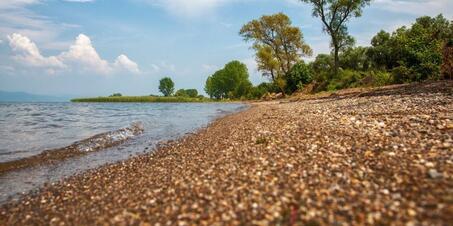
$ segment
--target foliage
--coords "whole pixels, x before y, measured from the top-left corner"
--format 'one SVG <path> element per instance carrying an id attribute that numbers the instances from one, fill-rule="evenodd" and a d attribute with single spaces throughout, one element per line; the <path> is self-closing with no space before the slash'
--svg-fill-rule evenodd
<path id="1" fill-rule="evenodd" d="M 368 48 L 364 47 L 350 47 L 346 49 L 340 54 L 340 61 L 339 63 L 341 68 L 348 69 L 350 69 L 360 71 L 367 71 L 370 67 L 371 62 L 368 56 L 367 55 Z"/>
<path id="2" fill-rule="evenodd" d="M 194 98 L 198 96 L 198 91 L 195 89 L 180 89 L 176 91 L 175 96 L 182 97 L 190 97 Z"/>
<path id="3" fill-rule="evenodd" d="M 384 71 L 375 71 L 377 72 L 372 71 L 371 70 L 370 75 L 372 78 L 372 86 L 382 86 L 389 85 L 393 83 L 393 78 L 391 73 Z"/>
<path id="4" fill-rule="evenodd" d="M 262 72 L 264 76 L 269 76 L 273 82 L 277 82 L 282 91 L 284 91 L 283 83 L 284 77 L 299 60 L 301 56 L 313 54 L 311 48 L 304 42 L 302 32 L 298 27 L 292 26 L 291 21 L 288 16 L 282 13 L 278 13 L 273 15 L 266 15 L 257 20 L 253 20 L 243 26 L 239 34 L 247 41 L 253 41 L 253 47 L 256 52 L 256 58 L 258 65 L 258 70 Z"/>
<path id="5" fill-rule="evenodd" d="M 174 82 L 168 77 L 164 77 L 166 78 L 162 78 L 159 82 L 159 91 L 164 94 L 163 95 L 167 97 L 172 95 L 174 92 Z"/>
<path id="6" fill-rule="evenodd" d="M 111 97 L 120 97 L 123 95 L 120 93 L 115 93 L 111 95 L 109 96 Z"/>
<path id="7" fill-rule="evenodd" d="M 381 69 L 386 69 L 392 71 L 393 76 L 396 83 L 419 81 L 430 79 L 440 79 L 440 68 L 442 61 L 442 56 L 441 51 L 443 44 L 453 37 L 453 24 L 441 15 L 433 18 L 426 16 L 417 18 L 415 23 L 410 28 L 402 27 L 391 34 L 381 31 L 372 40 L 372 46 L 369 51 L 368 55 L 372 60 L 375 67 Z"/>
<path id="8" fill-rule="evenodd" d="M 327 1 L 323 0 L 300 0 L 303 2 L 311 4 L 313 7 L 313 16 L 320 18 L 324 26 L 324 31 L 328 33 L 331 37 L 331 46 L 333 47 L 334 57 L 334 74 L 336 75 L 338 71 L 339 65 L 339 51 L 342 49 L 352 45 L 354 42 L 352 37 L 348 33 L 347 28 L 345 24 L 349 19 L 353 17 L 357 17 L 361 16 L 362 8 L 369 4 L 371 0 L 331 0 Z"/>
<path id="9" fill-rule="evenodd" d="M 292 93 L 299 89 L 303 88 L 303 86 L 311 82 L 313 74 L 312 69 L 309 65 L 305 64 L 302 60 L 294 65 L 286 76 L 286 92 L 288 93 Z"/>
<path id="10" fill-rule="evenodd" d="M 382 30 L 374 36 L 371 41 L 372 47 L 368 49 L 367 54 L 368 58 L 372 61 L 374 67 L 378 69 L 384 70 L 391 69 L 396 66 L 397 62 L 396 57 L 392 51 L 393 48 L 390 47 L 390 41 L 391 35 Z"/>
<path id="11" fill-rule="evenodd" d="M 212 98 L 219 99 L 231 98 L 232 99 L 238 99 L 242 97 L 247 95 L 250 90 L 252 86 L 251 82 L 249 81 L 249 77 L 248 70 L 245 64 L 238 61 L 231 61 L 230 63 L 226 64 L 224 68 L 216 72 L 212 75 L 208 77 L 205 86 L 205 90 L 208 95 Z"/>
<path id="12" fill-rule="evenodd" d="M 360 72 L 356 71 L 347 69 L 348 70 L 340 70 L 337 76 L 332 79 L 329 83 L 327 87 L 327 90 L 332 91 L 340 89 L 358 87 L 360 84 L 360 82 L 364 76 L 365 75 Z"/>

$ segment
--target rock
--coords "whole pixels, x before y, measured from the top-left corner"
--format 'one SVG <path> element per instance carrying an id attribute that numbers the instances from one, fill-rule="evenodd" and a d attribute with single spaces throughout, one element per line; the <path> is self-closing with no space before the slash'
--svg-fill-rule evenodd
<path id="1" fill-rule="evenodd" d="M 432 169 L 428 170 L 428 172 L 429 176 L 433 179 L 441 178 L 442 176 L 441 172 L 440 174 L 436 169 Z"/>

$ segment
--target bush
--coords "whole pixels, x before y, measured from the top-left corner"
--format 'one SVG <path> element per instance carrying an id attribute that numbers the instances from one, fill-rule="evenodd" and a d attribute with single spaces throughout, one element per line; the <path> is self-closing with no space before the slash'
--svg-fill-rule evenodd
<path id="1" fill-rule="evenodd" d="M 376 72 L 371 72 L 371 75 L 373 79 L 373 86 L 382 86 L 389 85 L 393 83 L 393 78 L 391 73 L 383 71 L 378 71 Z"/>
<path id="2" fill-rule="evenodd" d="M 406 83 L 414 81 L 416 81 L 417 73 L 413 70 L 404 66 L 400 66 L 393 68 L 391 72 L 394 82 L 398 84 L 402 83 Z"/>
<path id="3" fill-rule="evenodd" d="M 179 97 L 188 97 L 188 96 L 185 90 L 184 89 L 181 89 L 177 90 L 174 96 Z"/>
<path id="4" fill-rule="evenodd" d="M 195 89 L 179 89 L 175 94 L 175 96 L 180 97 L 187 97 L 196 98 L 198 95 L 198 91 Z"/>
<path id="5" fill-rule="evenodd" d="M 312 78 L 313 72 L 310 66 L 306 64 L 303 62 L 299 62 L 293 66 L 289 72 L 286 76 L 286 92 L 289 94 L 301 89 L 305 85 L 311 82 L 312 82 Z"/>
<path id="6" fill-rule="evenodd" d="M 340 70 L 338 74 L 335 78 L 330 81 L 327 87 L 327 90 L 332 91 L 340 89 L 356 87 L 360 86 L 361 82 L 361 80 L 365 77 L 364 74 L 357 71 L 349 70 Z"/>

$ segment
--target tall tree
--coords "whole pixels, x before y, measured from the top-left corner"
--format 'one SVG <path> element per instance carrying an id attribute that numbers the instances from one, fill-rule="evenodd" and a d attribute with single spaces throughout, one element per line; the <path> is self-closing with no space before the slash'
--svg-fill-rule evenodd
<path id="1" fill-rule="evenodd" d="M 173 94 L 174 90 L 174 82 L 168 77 L 164 77 L 166 78 L 162 78 L 159 82 L 159 91 L 165 95 L 163 96 L 171 96 Z"/>
<path id="2" fill-rule="evenodd" d="M 300 57 L 306 55 L 311 55 L 313 50 L 304 42 L 301 30 L 297 27 L 291 25 L 291 21 L 289 17 L 282 13 L 271 15 L 266 15 L 257 20 L 254 20 L 244 25 L 240 31 L 240 35 L 247 41 L 254 41 L 253 48 L 255 49 L 258 68 L 265 76 L 269 76 L 273 82 L 283 79 L 286 74 L 290 71 L 294 64 L 300 61 Z M 282 92 L 284 92 L 284 87 L 281 87 Z"/>
<path id="3" fill-rule="evenodd" d="M 231 61 L 222 69 L 216 72 L 211 76 L 209 76 L 206 82 L 205 89 L 206 93 L 212 98 L 220 99 L 227 98 L 239 98 L 246 95 L 249 90 L 252 86 L 251 82 L 249 80 L 249 76 L 248 71 L 246 65 L 238 61 Z"/>
<path id="4" fill-rule="evenodd" d="M 348 33 L 346 23 L 349 19 L 353 17 L 357 17 L 361 16 L 362 12 L 362 8 L 369 4 L 371 0 L 300 0 L 313 6 L 313 16 L 320 18 L 324 26 L 324 31 L 328 33 L 331 37 L 331 45 L 333 49 L 334 55 L 334 72 L 336 76 L 339 66 L 339 51 L 343 48 L 353 43 L 353 39 Z"/>
<path id="5" fill-rule="evenodd" d="M 441 15 L 434 17 L 424 16 L 419 18 L 409 27 L 401 27 L 391 34 L 383 31 L 374 36 L 371 42 L 372 46 L 368 48 L 368 55 L 372 61 L 375 67 L 392 71 L 394 82 L 399 83 L 405 82 L 420 81 L 427 79 L 436 79 L 440 78 L 440 69 L 442 62 L 442 55 L 441 51 L 442 47 L 448 40 L 453 39 L 453 23 Z"/>

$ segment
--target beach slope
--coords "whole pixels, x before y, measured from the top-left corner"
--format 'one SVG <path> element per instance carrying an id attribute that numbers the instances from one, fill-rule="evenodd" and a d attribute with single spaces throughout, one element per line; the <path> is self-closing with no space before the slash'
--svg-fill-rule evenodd
<path id="1" fill-rule="evenodd" d="M 363 92 L 357 92 L 313 98 L 299 98 L 277 102 L 266 102 L 255 104 L 248 110 L 218 119 L 208 127 L 181 139 L 163 145 L 152 153 L 130 159 L 120 163 L 108 165 L 45 187 L 35 194 L 26 196 L 19 202 L 6 204 L 0 208 L 0 225 L 50 224 L 55 225 L 61 223 L 83 225 L 90 224 L 134 224 L 147 223 L 165 225 L 211 225 L 218 223 L 229 225 L 256 225 L 297 224 L 328 225 L 346 223 L 355 225 L 378 224 L 446 225 L 453 220 L 453 160 L 452 156 L 453 114 L 453 82 L 428 83 L 389 87 Z"/>

